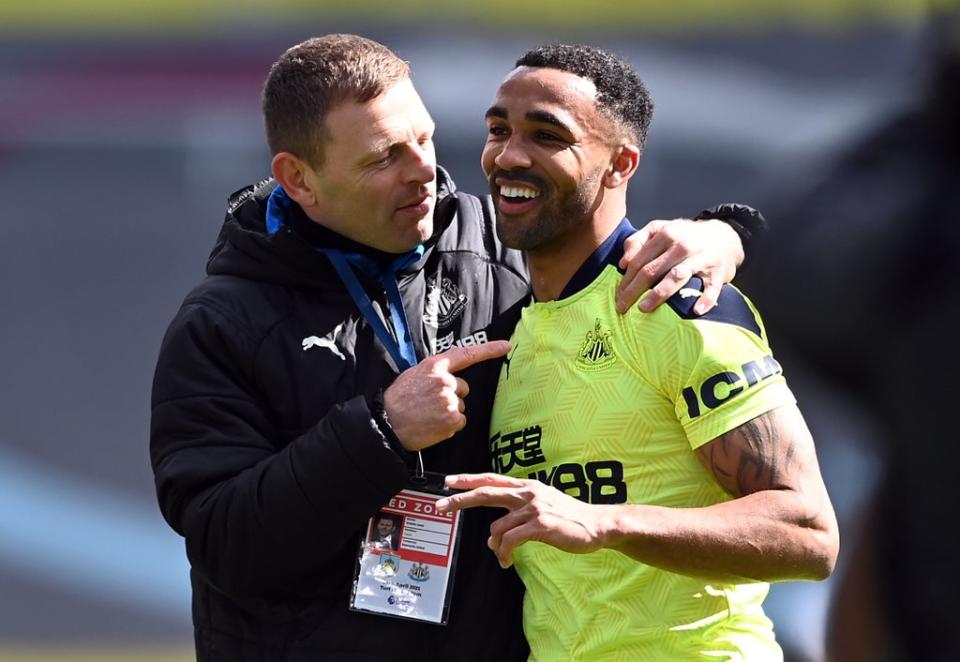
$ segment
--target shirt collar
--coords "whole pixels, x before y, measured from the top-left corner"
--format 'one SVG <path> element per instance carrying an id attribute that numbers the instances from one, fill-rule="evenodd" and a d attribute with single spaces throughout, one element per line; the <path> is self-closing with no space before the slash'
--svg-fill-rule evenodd
<path id="1" fill-rule="evenodd" d="M 608 237 L 603 242 L 584 262 L 570 280 L 558 298 L 563 299 L 575 294 L 592 283 L 608 265 L 612 265 L 619 269 L 619 262 L 623 255 L 623 244 L 626 238 L 632 235 L 636 230 L 628 219 L 624 218 Z"/>

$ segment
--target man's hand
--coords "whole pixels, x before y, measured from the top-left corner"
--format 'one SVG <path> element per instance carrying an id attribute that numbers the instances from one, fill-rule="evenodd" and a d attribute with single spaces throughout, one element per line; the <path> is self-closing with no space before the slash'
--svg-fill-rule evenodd
<path id="1" fill-rule="evenodd" d="M 607 508 L 586 504 L 536 480 L 517 479 L 493 473 L 446 476 L 446 487 L 471 491 L 449 496 L 437 502 L 438 512 L 450 512 L 478 506 L 490 506 L 506 508 L 509 512 L 492 524 L 488 545 L 504 568 L 512 565 L 514 548 L 530 540 L 542 541 L 566 552 L 587 553 L 603 548 L 604 537 L 610 525 Z"/>
<path id="2" fill-rule="evenodd" d="M 510 342 L 501 340 L 468 347 L 455 347 L 426 359 L 415 366 L 404 371 L 384 392 L 384 405 L 391 427 L 402 445 L 408 450 L 414 451 L 431 446 L 452 436 L 466 425 L 464 398 L 469 394 L 469 386 L 465 380 L 455 377 L 453 373 L 480 362 L 506 355 L 510 349 Z"/>
<path id="3" fill-rule="evenodd" d="M 641 311 L 650 312 L 682 288 L 692 276 L 701 276 L 705 289 L 693 309 L 698 316 L 704 314 L 714 307 L 723 284 L 732 280 L 744 257 L 743 245 L 739 236 L 727 223 L 716 219 L 697 221 L 679 220 L 654 220 L 627 239 L 624 245 L 624 255 L 619 264 L 620 268 L 626 270 L 617 294 L 617 309 L 622 314 L 649 289 L 638 305 Z"/>

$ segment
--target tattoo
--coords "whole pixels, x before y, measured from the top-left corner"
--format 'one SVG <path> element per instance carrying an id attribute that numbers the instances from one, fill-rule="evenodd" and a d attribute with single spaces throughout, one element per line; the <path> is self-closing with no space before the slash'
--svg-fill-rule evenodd
<path id="1" fill-rule="evenodd" d="M 722 486 L 731 494 L 738 497 L 762 490 L 783 488 L 788 474 L 796 461 L 796 451 L 789 428 L 785 429 L 778 424 L 777 411 L 771 411 L 754 419 L 723 435 L 710 443 L 708 458 L 704 458 L 709 468 Z"/>

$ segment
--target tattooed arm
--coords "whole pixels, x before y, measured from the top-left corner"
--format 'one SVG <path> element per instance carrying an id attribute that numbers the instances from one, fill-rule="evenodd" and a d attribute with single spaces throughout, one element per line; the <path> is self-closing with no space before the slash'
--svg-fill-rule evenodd
<path id="1" fill-rule="evenodd" d="M 491 526 L 490 546 L 504 566 L 511 565 L 513 550 L 527 540 L 538 540 L 570 552 L 583 553 L 612 547 L 642 562 L 675 572 L 729 583 L 799 579 L 823 579 L 832 572 L 839 546 L 835 517 L 819 472 L 812 439 L 798 409 L 793 405 L 768 412 L 698 448 L 697 455 L 708 470 L 735 499 L 703 508 L 673 508 L 645 505 L 588 505 L 542 483 L 492 474 L 448 477 L 448 486 L 472 491 L 445 498 L 444 509 L 453 510 L 481 505 L 505 507 L 510 511 Z"/>
<path id="2" fill-rule="evenodd" d="M 734 500 L 701 509 L 653 509 L 632 526 L 627 525 L 628 535 L 614 533 L 612 546 L 642 561 L 676 572 L 735 582 L 752 580 L 777 581 L 796 579 L 821 580 L 831 574 L 840 547 L 836 521 L 819 469 L 812 437 L 797 407 L 787 406 L 768 412 L 696 449 L 699 459 Z"/>

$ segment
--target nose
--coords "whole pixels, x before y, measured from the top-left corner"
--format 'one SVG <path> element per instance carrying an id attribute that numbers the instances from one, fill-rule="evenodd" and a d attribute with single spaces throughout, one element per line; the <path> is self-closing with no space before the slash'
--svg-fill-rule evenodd
<path id="1" fill-rule="evenodd" d="M 411 158 L 411 166 L 408 172 L 408 177 L 409 181 L 421 184 L 426 184 L 432 181 L 436 178 L 436 162 L 435 151 L 432 140 L 423 144 L 415 143 L 410 148 Z"/>
<path id="2" fill-rule="evenodd" d="M 509 171 L 513 169 L 522 168 L 526 169 L 532 167 L 532 161 L 520 137 L 515 134 L 507 139 L 502 145 L 501 151 L 494 156 L 494 162 L 498 168 Z"/>

